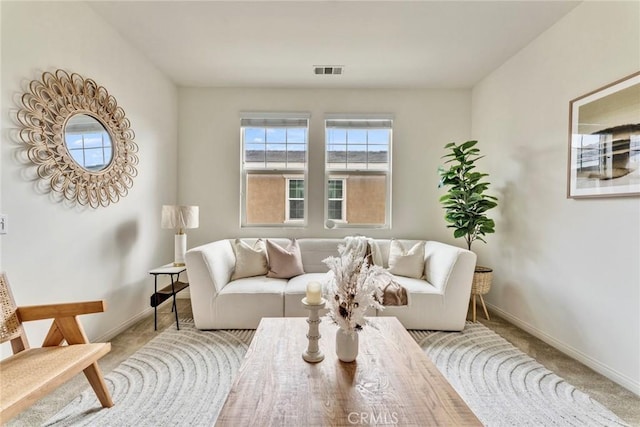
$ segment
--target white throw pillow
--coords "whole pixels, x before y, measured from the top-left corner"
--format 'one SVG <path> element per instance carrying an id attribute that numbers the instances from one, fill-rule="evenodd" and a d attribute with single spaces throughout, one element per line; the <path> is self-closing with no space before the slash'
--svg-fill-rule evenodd
<path id="1" fill-rule="evenodd" d="M 424 276 L 425 255 L 424 242 L 420 242 L 416 244 L 408 251 L 406 251 L 402 244 L 395 239 L 390 242 L 389 263 L 389 267 L 388 271 L 396 275 L 420 279 Z"/>
<path id="2" fill-rule="evenodd" d="M 265 243 L 262 239 L 258 239 L 253 247 L 238 238 L 232 244 L 236 259 L 235 268 L 230 280 L 236 280 L 241 278 L 266 275 L 268 271 L 267 255 Z"/>

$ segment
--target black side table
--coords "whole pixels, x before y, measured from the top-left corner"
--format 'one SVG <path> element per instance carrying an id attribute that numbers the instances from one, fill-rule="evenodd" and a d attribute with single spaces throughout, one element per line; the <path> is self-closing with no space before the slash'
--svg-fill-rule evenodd
<path id="1" fill-rule="evenodd" d="M 171 297 L 173 298 L 172 307 L 172 311 L 175 313 L 176 325 L 179 331 L 179 324 L 177 307 L 176 302 L 176 294 L 189 286 L 189 283 L 180 281 L 179 278 L 180 274 L 186 271 L 186 266 L 180 266 L 177 267 L 172 264 L 168 264 L 149 271 L 150 274 L 154 276 L 154 293 L 150 299 L 150 304 L 154 309 L 154 330 L 157 330 L 157 306 Z M 158 275 L 168 275 L 171 279 L 171 284 L 167 285 L 158 291 Z"/>

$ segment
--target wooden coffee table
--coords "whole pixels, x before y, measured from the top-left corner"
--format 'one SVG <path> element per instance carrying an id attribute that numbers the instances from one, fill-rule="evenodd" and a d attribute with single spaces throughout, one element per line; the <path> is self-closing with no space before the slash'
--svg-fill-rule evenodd
<path id="1" fill-rule="evenodd" d="M 370 318 L 371 324 L 360 332 L 358 357 L 354 363 L 341 363 L 335 355 L 335 338 L 336 326 L 328 323 L 325 318 L 320 325 L 320 347 L 326 358 L 316 365 L 303 361 L 302 354 L 307 346 L 308 326 L 304 318 L 264 318 L 260 323 L 231 390 L 217 420 L 216 426 L 308 426 L 359 425 L 446 426 L 481 426 L 482 424 L 395 317 Z"/>

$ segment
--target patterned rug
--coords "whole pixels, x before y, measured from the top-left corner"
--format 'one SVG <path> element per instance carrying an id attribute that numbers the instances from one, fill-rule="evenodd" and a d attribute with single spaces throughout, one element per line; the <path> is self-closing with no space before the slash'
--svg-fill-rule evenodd
<path id="1" fill-rule="evenodd" d="M 181 331 L 169 327 L 105 377 L 116 405 L 109 409 L 102 409 L 90 388 L 49 420 L 45 425 L 68 426 L 210 426 L 214 424 L 255 331 L 198 331 L 190 320 L 181 320 Z M 610 411 L 554 374 L 480 323 L 468 323 L 462 333 L 411 331 L 411 335 L 479 418 L 485 426 L 622 426 L 627 425 Z"/>

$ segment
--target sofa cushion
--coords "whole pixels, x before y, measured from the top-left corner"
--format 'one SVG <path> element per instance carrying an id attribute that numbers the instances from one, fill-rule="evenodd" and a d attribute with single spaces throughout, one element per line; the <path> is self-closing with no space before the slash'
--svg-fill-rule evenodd
<path id="1" fill-rule="evenodd" d="M 255 276 L 261 276 L 267 274 L 268 268 L 266 247 L 263 239 L 258 239 L 255 243 L 253 247 L 239 239 L 235 239 L 232 244 L 236 260 L 234 269 L 231 280 Z"/>
<path id="2" fill-rule="evenodd" d="M 424 276 L 425 254 L 424 247 L 424 242 L 417 242 L 408 252 L 400 242 L 394 239 L 391 242 L 389 254 L 389 272 L 395 275 L 409 277 L 419 279 Z"/>
<path id="3" fill-rule="evenodd" d="M 306 287 L 309 282 L 317 282 L 322 284 L 323 288 L 323 297 L 328 274 L 326 273 L 306 273 L 290 279 L 285 287 L 284 296 L 284 308 L 285 316 L 290 317 L 305 317 L 309 315 L 309 311 L 303 307 L 301 301 L 306 296 Z M 326 314 L 326 310 L 321 310 L 320 315 Z"/>
<path id="4" fill-rule="evenodd" d="M 411 294 L 421 293 L 422 294 L 436 294 L 441 293 L 437 288 L 429 283 L 423 279 L 418 279 L 400 276 L 395 276 L 394 281 L 406 289 L 409 299 L 411 298 Z"/>
<path id="5" fill-rule="evenodd" d="M 269 278 L 265 276 L 253 276 L 255 277 L 244 278 L 232 281 L 225 285 L 219 293 L 220 294 L 228 294 L 232 293 L 247 294 L 274 294 L 283 295 L 287 280 L 285 279 Z"/>
<path id="6" fill-rule="evenodd" d="M 299 245 L 295 239 L 292 239 L 289 245 L 285 249 L 277 244 L 267 240 L 266 244 L 268 259 L 268 270 L 267 277 L 287 279 L 300 275 L 304 273 Z"/>
<path id="7" fill-rule="evenodd" d="M 283 295 L 287 280 L 283 279 L 268 278 L 264 275 L 255 277 L 245 278 L 230 282 L 220 291 L 215 299 L 211 308 L 216 329 L 256 329 L 262 317 L 280 317 L 284 316 Z"/>
<path id="8" fill-rule="evenodd" d="M 317 282 L 321 284 L 323 288 L 322 294 L 324 298 L 326 287 L 326 282 L 328 277 L 328 273 L 306 273 L 290 279 L 287 284 L 285 288 L 285 294 L 288 295 L 292 294 L 300 296 L 300 299 L 306 295 L 306 287 L 309 282 Z"/>

